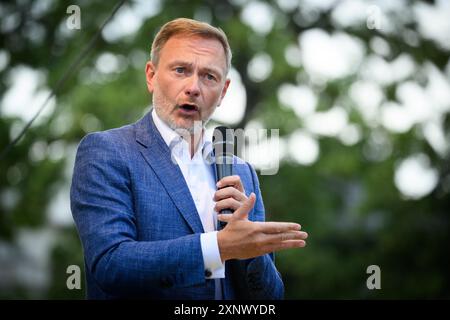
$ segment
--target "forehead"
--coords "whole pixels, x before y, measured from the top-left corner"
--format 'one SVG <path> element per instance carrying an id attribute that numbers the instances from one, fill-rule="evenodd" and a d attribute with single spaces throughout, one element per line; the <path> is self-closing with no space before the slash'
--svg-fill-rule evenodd
<path id="1" fill-rule="evenodd" d="M 207 64 L 211 64 L 223 68 L 225 71 L 226 65 L 226 61 L 225 50 L 219 40 L 214 38 L 209 38 L 198 36 L 187 36 L 177 35 L 170 38 L 163 47 L 160 52 L 160 62 L 165 61 L 167 64 L 174 60 L 190 60 L 198 58 L 203 58 Z M 194 61 L 186 61 L 190 63 Z"/>

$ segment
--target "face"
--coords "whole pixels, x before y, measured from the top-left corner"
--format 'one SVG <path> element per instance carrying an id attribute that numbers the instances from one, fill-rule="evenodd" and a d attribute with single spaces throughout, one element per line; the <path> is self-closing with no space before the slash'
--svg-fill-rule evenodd
<path id="1" fill-rule="evenodd" d="M 195 121 L 202 121 L 203 125 L 208 121 L 215 109 L 221 102 L 226 93 L 230 80 L 226 78 L 226 61 L 225 52 L 219 40 L 193 36 L 189 37 L 175 36 L 169 39 L 160 51 L 158 64 L 156 67 L 150 60 L 146 66 L 146 74 L 148 90 L 153 94 L 153 105 L 159 117 L 173 129 L 187 129 L 192 133 Z"/>

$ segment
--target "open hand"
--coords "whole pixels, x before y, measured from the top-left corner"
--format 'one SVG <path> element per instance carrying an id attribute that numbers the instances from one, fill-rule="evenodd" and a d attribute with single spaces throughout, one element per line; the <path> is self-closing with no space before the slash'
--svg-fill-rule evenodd
<path id="1" fill-rule="evenodd" d="M 306 232 L 300 231 L 301 227 L 298 223 L 284 222 L 255 222 L 248 220 L 248 215 L 255 203 L 256 197 L 253 192 L 233 214 L 224 214 L 218 215 L 218 220 L 222 221 L 227 223 L 226 227 L 218 232 L 218 242 L 220 254 L 223 262 L 229 259 L 247 259 L 263 255 L 272 252 L 292 248 L 300 248 L 306 245 L 305 239 L 309 236 Z"/>

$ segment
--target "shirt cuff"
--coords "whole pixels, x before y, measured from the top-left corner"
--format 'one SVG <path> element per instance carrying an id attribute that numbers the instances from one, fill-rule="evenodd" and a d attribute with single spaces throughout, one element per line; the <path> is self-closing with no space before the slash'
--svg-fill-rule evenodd
<path id="1" fill-rule="evenodd" d="M 202 233 L 200 236 L 201 246 L 204 264 L 205 272 L 205 278 L 210 279 L 225 278 L 225 265 L 221 259 L 218 245 L 217 236 L 218 231 L 212 231 L 214 232 Z"/>

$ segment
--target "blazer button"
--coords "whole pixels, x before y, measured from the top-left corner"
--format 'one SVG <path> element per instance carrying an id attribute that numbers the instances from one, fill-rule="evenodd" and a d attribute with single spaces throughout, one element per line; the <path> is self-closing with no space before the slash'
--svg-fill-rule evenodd
<path id="1" fill-rule="evenodd" d="M 205 277 L 209 278 L 210 277 L 212 276 L 212 272 L 208 269 L 206 269 L 205 272 Z"/>

